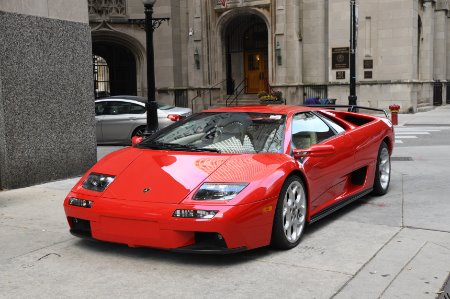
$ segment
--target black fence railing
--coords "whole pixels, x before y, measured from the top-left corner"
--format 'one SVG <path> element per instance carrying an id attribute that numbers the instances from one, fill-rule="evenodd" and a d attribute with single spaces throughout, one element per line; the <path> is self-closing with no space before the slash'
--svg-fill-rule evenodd
<path id="1" fill-rule="evenodd" d="M 446 82 L 446 104 L 450 104 L 450 82 Z"/>
<path id="2" fill-rule="evenodd" d="M 224 83 L 226 80 L 226 79 L 207 87 L 209 88 L 201 89 L 197 89 L 197 95 L 193 98 L 191 100 L 192 111 L 194 111 L 194 105 L 196 101 L 200 99 L 205 99 L 203 98 L 208 97 L 209 101 L 209 106 L 212 106 L 212 94 L 213 90 L 220 89 L 220 85 Z"/>
<path id="3" fill-rule="evenodd" d="M 438 106 L 442 105 L 442 99 L 443 83 L 442 83 L 439 81 L 435 81 L 433 84 L 433 104 L 434 106 Z"/>
<path id="4" fill-rule="evenodd" d="M 241 94 L 245 91 L 247 85 L 246 83 L 247 81 L 245 77 L 235 88 L 232 94 L 228 96 L 228 97 L 226 100 L 226 106 L 230 106 L 234 103 L 237 107 L 238 103 L 238 99 Z"/>
<path id="5" fill-rule="evenodd" d="M 174 91 L 175 99 L 175 106 L 178 107 L 183 107 L 187 108 L 188 107 L 188 103 L 187 90 L 185 89 L 179 89 L 181 90 L 176 90 Z"/>
<path id="6" fill-rule="evenodd" d="M 326 85 L 305 85 L 303 88 L 303 104 L 307 98 L 312 98 L 324 99 L 328 98 L 328 86 Z"/>

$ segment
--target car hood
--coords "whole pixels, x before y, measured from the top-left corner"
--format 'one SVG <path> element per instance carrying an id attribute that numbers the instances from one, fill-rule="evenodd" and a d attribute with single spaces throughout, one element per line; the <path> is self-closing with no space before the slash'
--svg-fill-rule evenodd
<path id="1" fill-rule="evenodd" d="M 197 153 L 151 150 L 138 150 L 142 153 L 134 158 L 132 162 L 117 174 L 115 179 L 103 194 L 103 197 L 136 201 L 140 201 L 160 203 L 179 203 L 200 184 L 227 160 L 229 156 L 220 155 L 212 153 L 201 154 Z"/>
<path id="2" fill-rule="evenodd" d="M 261 192 L 260 197 L 264 198 L 270 190 L 259 187 L 264 186 L 272 186 L 274 182 L 284 175 L 279 166 L 291 160 L 286 154 L 248 154 L 232 155 L 209 153 L 200 153 L 139 149 L 130 147 L 126 149 L 112 153 L 100 161 L 82 178 L 73 191 L 83 195 L 111 198 L 122 200 L 175 204 L 181 202 L 204 182 L 244 182 L 257 185 Z M 105 192 L 100 193 L 84 189 L 81 185 L 87 175 L 92 172 L 101 173 L 116 176 L 114 181 L 108 186 Z"/>

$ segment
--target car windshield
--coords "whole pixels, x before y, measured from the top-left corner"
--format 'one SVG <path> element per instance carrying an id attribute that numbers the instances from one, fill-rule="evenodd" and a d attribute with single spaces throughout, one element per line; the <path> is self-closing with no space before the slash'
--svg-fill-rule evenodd
<path id="1" fill-rule="evenodd" d="M 161 110 L 167 110 L 172 109 L 175 107 L 173 106 L 160 101 L 157 101 L 158 109 Z"/>
<path id="2" fill-rule="evenodd" d="M 150 138 L 138 145 L 142 148 L 163 149 L 193 151 L 210 151 L 224 153 L 281 153 L 284 135 L 285 115 L 276 114 L 233 112 L 224 112 L 220 113 L 200 113 L 164 129 L 160 131 Z"/>

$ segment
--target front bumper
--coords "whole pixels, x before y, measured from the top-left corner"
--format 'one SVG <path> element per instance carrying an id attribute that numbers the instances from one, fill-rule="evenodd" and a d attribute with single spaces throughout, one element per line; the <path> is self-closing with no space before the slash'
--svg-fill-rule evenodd
<path id="1" fill-rule="evenodd" d="M 214 253 L 232 253 L 268 245 L 270 241 L 274 209 L 269 207 L 276 203 L 268 200 L 245 205 L 232 206 L 220 205 L 202 205 L 168 204 L 130 201 L 104 198 L 92 199 L 94 202 L 91 208 L 86 208 L 68 205 L 68 199 L 72 197 L 87 199 L 70 192 L 64 203 L 65 212 L 73 235 L 80 237 L 90 238 L 103 241 L 126 244 L 131 247 L 152 247 L 173 250 L 179 252 Z M 177 209 L 219 210 L 214 218 L 209 219 L 176 218 L 171 215 Z"/>

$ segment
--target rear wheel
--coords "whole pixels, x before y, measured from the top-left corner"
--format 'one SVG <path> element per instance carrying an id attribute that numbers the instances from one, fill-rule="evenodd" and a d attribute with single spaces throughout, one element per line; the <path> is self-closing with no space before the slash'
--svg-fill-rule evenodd
<path id="1" fill-rule="evenodd" d="M 374 184 L 373 194 L 378 195 L 382 195 L 386 194 L 390 184 L 391 168 L 390 157 L 388 147 L 386 143 L 382 142 L 380 146 L 378 154 Z"/>
<path id="2" fill-rule="evenodd" d="M 281 190 L 277 204 L 273 226 L 271 245 L 281 249 L 289 249 L 298 245 L 300 241 L 306 222 L 307 200 L 303 180 L 297 176 L 290 176 L 285 182 Z"/>

